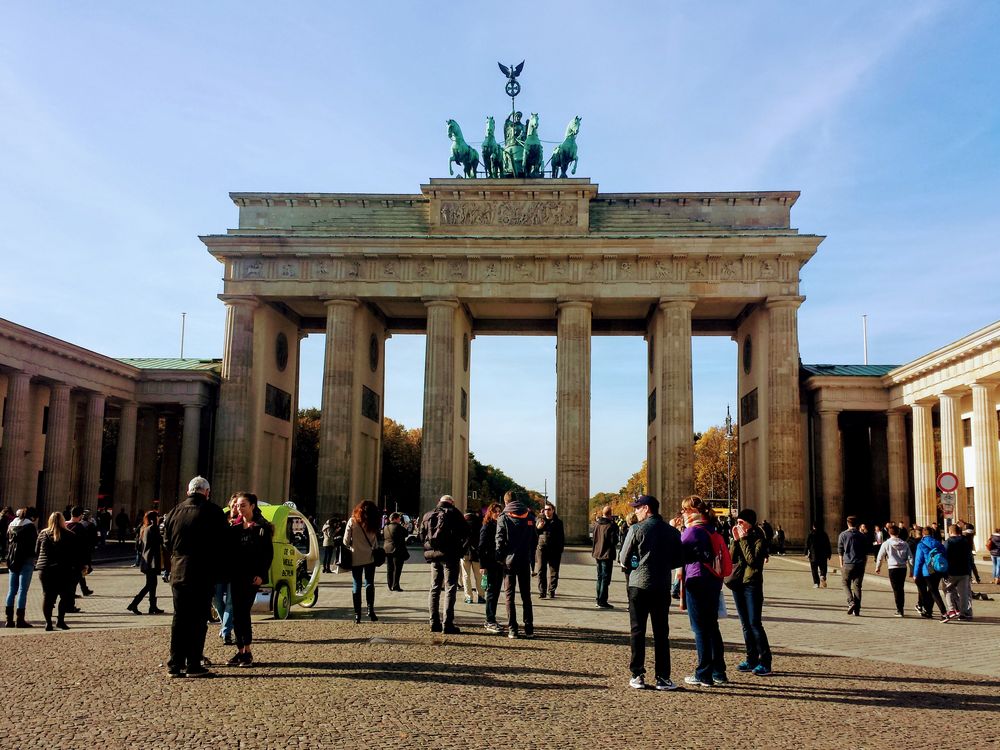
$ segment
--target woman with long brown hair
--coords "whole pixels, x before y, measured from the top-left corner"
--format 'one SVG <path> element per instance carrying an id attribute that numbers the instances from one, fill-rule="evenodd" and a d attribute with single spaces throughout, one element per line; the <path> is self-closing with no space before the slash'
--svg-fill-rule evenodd
<path id="1" fill-rule="evenodd" d="M 355 507 L 344 531 L 343 544 L 352 552 L 352 593 L 356 624 L 361 622 L 361 588 L 363 576 L 368 619 L 373 622 L 378 620 L 374 610 L 375 592 L 374 583 L 375 563 L 373 550 L 383 546 L 380 539 L 381 513 L 376 505 L 368 500 L 364 500 Z"/>
<path id="2" fill-rule="evenodd" d="M 228 666 L 247 667 L 253 666 L 251 610 L 259 587 L 267 582 L 273 557 L 273 527 L 259 512 L 257 495 L 249 492 L 239 492 L 235 497 L 232 507 L 235 514 L 229 530 L 229 547 L 231 555 L 228 561 L 229 597 L 232 603 L 232 618 L 238 651 L 228 662 Z"/>
<path id="3" fill-rule="evenodd" d="M 159 518 L 156 511 L 150 510 L 144 514 L 138 541 L 140 549 L 140 568 L 146 579 L 145 585 L 133 599 L 127 610 L 137 615 L 141 614 L 138 607 L 148 592 L 149 598 L 149 614 L 162 614 L 163 610 L 157 608 L 156 600 L 157 580 L 162 568 L 162 537 L 159 530 Z"/>
<path id="4" fill-rule="evenodd" d="M 479 535 L 478 545 L 479 549 L 480 566 L 486 580 L 485 591 L 486 596 L 484 628 L 491 634 L 502 634 L 503 630 L 496 620 L 496 614 L 503 577 L 502 565 L 496 558 L 496 540 L 497 520 L 503 511 L 503 506 L 495 502 L 487 508 Z"/>
<path id="5" fill-rule="evenodd" d="M 43 612 L 47 631 L 53 631 L 52 614 L 58 597 L 58 618 L 55 627 L 64 630 L 70 629 L 65 622 L 65 615 L 71 603 L 77 579 L 79 560 L 73 532 L 67 528 L 65 520 L 61 513 L 55 512 L 49 516 L 47 528 L 41 531 L 37 539 L 35 552 L 37 559 L 35 564 L 43 589 Z"/>

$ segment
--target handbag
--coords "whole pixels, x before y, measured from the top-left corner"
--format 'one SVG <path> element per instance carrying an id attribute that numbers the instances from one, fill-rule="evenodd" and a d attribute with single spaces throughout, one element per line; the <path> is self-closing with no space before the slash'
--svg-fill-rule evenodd
<path id="1" fill-rule="evenodd" d="M 377 539 L 371 543 L 371 549 L 373 562 L 376 567 L 380 567 L 386 562 L 386 552 L 382 546 L 375 546 Z"/>
<path id="2" fill-rule="evenodd" d="M 352 562 L 352 553 L 351 548 L 344 544 L 340 544 L 337 548 L 336 563 L 337 572 L 344 572 L 349 571 L 353 567 Z"/>

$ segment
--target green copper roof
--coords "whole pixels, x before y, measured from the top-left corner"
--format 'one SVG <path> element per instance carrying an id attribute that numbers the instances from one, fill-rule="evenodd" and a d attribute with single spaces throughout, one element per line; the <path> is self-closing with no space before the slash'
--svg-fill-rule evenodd
<path id="1" fill-rule="evenodd" d="M 818 364 L 806 365 L 801 365 L 802 370 L 810 375 L 827 376 L 882 377 L 899 365 L 857 365 L 835 364 Z"/>
<path id="2" fill-rule="evenodd" d="M 221 359 L 173 358 L 119 358 L 119 361 L 140 369 L 171 370 L 191 370 L 212 371 L 221 367 Z"/>

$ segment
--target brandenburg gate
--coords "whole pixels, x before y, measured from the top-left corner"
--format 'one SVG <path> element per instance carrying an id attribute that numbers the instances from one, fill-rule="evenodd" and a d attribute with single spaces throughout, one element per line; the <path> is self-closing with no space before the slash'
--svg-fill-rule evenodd
<path id="1" fill-rule="evenodd" d="M 478 335 L 555 335 L 557 340 L 557 472 L 554 498 L 571 539 L 586 538 L 589 495 L 591 336 L 642 335 L 648 343 L 647 436 L 649 490 L 670 507 L 693 490 L 692 335 L 725 335 L 737 341 L 741 499 L 763 517 L 780 519 L 791 541 L 805 539 L 807 507 L 797 328 L 800 271 L 824 238 L 800 233 L 789 224 L 797 192 L 679 193 L 602 193 L 588 178 L 432 179 L 415 194 L 232 193 L 240 222 L 225 234 L 201 237 L 211 253 L 223 264 L 227 322 L 213 481 L 216 498 L 248 486 L 270 500 L 287 497 L 293 424 L 297 403 L 299 342 L 305 334 L 326 332 L 317 515 L 344 514 L 359 500 L 378 498 L 385 374 L 384 343 L 392 333 L 425 333 L 426 345 L 420 497 L 423 510 L 448 493 L 462 505 L 466 499 L 470 424 L 476 395 L 470 392 L 470 349 Z"/>

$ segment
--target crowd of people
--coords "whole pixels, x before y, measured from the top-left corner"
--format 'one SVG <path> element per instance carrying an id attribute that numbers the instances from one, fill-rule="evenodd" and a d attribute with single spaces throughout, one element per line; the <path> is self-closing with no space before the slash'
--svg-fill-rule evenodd
<path id="1" fill-rule="evenodd" d="M 678 513 L 665 522 L 657 499 L 646 494 L 634 501 L 626 518 L 615 517 L 609 505 L 599 511 L 590 530 L 596 570 L 595 608 L 614 609 L 608 595 L 615 566 L 625 575 L 630 625 L 630 686 L 672 691 L 668 613 L 673 598 L 687 613 L 697 652 L 697 668 L 682 681 L 690 686 L 709 687 L 729 682 L 718 614 L 724 609 L 723 586 L 730 588 L 743 631 L 744 656 L 735 669 L 766 677 L 772 673 L 772 654 L 762 621 L 764 569 L 769 556 L 785 554 L 784 532 L 745 507 L 736 517 L 717 517 L 710 504 L 695 495 L 682 500 Z M 322 527 L 322 568 L 351 574 L 354 623 L 376 622 L 375 568 L 385 565 L 388 591 L 400 591 L 401 571 L 410 554 L 407 543 L 419 542 L 430 571 L 428 619 L 431 633 L 460 634 L 454 612 L 460 584 L 467 604 L 485 604 L 484 631 L 514 639 L 535 637 L 531 580 L 535 577 L 538 599 L 556 599 L 565 540 L 564 525 L 550 502 L 538 514 L 508 491 L 502 503 L 492 503 L 480 513 L 462 513 L 447 494 L 424 517 L 408 521 L 399 513 L 384 514 L 371 500 L 359 503 L 345 522 L 331 517 Z M 244 667 L 253 665 L 251 610 L 259 588 L 268 581 L 273 552 L 273 530 L 261 514 L 255 494 L 234 493 L 225 509 L 210 501 L 210 485 L 203 477 L 193 478 L 186 499 L 164 516 L 148 510 L 136 530 L 136 560 L 146 581 L 126 609 L 136 615 L 147 598 L 149 614 L 163 614 L 156 601 L 159 577 L 170 581 L 173 607 L 168 676 L 198 677 L 210 674 L 203 653 L 209 623 L 221 622 L 219 637 L 237 648 L 228 666 Z M 889 523 L 869 529 L 852 515 L 836 543 L 848 615 L 861 616 L 864 575 L 869 557 L 874 556 L 876 574 L 886 567 L 898 618 L 905 615 L 905 581 L 910 578 L 919 590 L 915 609 L 925 618 L 968 620 L 973 617 L 971 579 L 979 580 L 973 556 L 973 526 L 959 522 L 942 529 Z M 32 628 L 26 616 L 27 593 L 36 570 L 43 590 L 42 612 L 47 630 L 67 630 L 66 615 L 77 611 L 77 588 L 86 596 L 93 551 L 101 542 L 100 522 L 78 506 L 64 513 L 52 513 L 42 529 L 33 507 L 3 514 L 3 558 L 8 566 L 7 627 Z M 814 587 L 825 588 L 834 546 L 824 531 L 814 526 L 805 543 Z M 1000 533 L 998 529 L 986 544 L 993 561 L 993 583 L 1000 583 Z M 651 627 L 654 645 L 654 679 L 646 681 L 645 650 L 647 627 Z M 497 619 L 501 593 L 504 597 L 506 622 Z"/>

